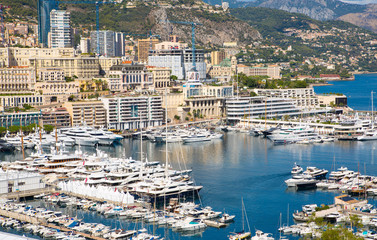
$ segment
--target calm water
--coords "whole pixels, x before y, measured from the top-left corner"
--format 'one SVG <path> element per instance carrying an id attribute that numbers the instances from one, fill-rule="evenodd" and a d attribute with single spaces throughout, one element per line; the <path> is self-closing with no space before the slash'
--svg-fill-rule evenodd
<path id="1" fill-rule="evenodd" d="M 270 141 L 240 133 L 227 133 L 222 140 L 218 140 L 211 142 L 182 145 L 174 144 L 169 144 L 169 160 L 176 169 L 185 164 L 193 170 L 193 176 L 196 182 L 204 186 L 201 192 L 201 200 L 204 206 L 209 205 L 216 210 L 224 210 L 237 216 L 236 222 L 224 229 L 217 229 L 209 228 L 200 236 L 185 237 L 175 233 L 169 232 L 170 239 L 225 239 L 229 232 L 242 229 L 241 212 L 241 200 L 243 196 L 252 233 L 256 228 L 278 236 L 277 230 L 280 212 L 283 216 L 283 223 L 287 222 L 287 209 L 289 204 L 290 212 L 289 220 L 292 224 L 291 212 L 296 209 L 301 209 L 302 205 L 312 203 L 333 203 L 333 197 L 338 194 L 333 192 L 311 191 L 296 192 L 287 190 L 283 180 L 288 178 L 292 165 L 296 162 L 303 166 L 315 166 L 332 170 L 335 156 L 335 167 L 345 166 L 353 170 L 358 170 L 358 165 L 361 173 L 377 175 L 377 166 L 375 156 L 377 142 L 342 142 L 307 145 L 273 146 Z M 122 146 L 100 148 L 112 155 L 122 156 L 126 155 L 138 159 L 140 146 L 140 142 L 126 139 Z M 105 219 L 93 213 L 87 212 L 78 212 L 78 216 L 88 222 L 100 222 L 112 226 L 133 228 L 133 224 L 128 223 L 114 219 Z M 147 153 L 147 157 L 152 161 L 158 160 L 164 162 L 165 156 L 164 150 L 166 146 L 148 142 L 143 142 L 143 148 Z M 156 231 L 159 235 L 164 236 L 164 228 Z M 9 159 L 11 155 L 2 155 L 3 160 Z M 12 155 L 13 160 L 21 155 Z"/>
<path id="2" fill-rule="evenodd" d="M 335 167 L 345 166 L 353 170 L 358 170 L 362 173 L 377 175 L 377 142 L 341 142 L 304 145 L 273 146 L 270 141 L 240 133 L 227 133 L 223 139 L 205 143 L 183 144 L 169 144 L 169 162 L 177 169 L 186 165 L 193 170 L 193 176 L 196 183 L 204 186 L 201 192 L 201 200 L 204 206 L 212 206 L 215 210 L 222 211 L 237 215 L 236 221 L 227 228 L 223 229 L 208 228 L 202 235 L 192 236 L 185 236 L 169 231 L 169 239 L 227 239 L 227 235 L 231 232 L 242 228 L 241 213 L 241 199 L 243 197 L 252 233 L 256 229 L 271 233 L 277 238 L 280 212 L 283 216 L 283 223 L 292 222 L 291 213 L 305 204 L 315 203 L 319 205 L 323 203 L 329 204 L 333 203 L 333 197 L 339 194 L 335 192 L 314 191 L 288 191 L 284 182 L 289 177 L 291 168 L 295 162 L 303 166 L 315 166 L 331 170 Z M 357 75 L 355 81 L 343 82 L 333 82 L 334 86 L 316 87 L 316 92 L 341 92 L 349 96 L 349 104 L 353 109 L 368 110 L 370 103 L 370 90 L 377 90 L 377 75 Z M 140 142 L 126 139 L 121 146 L 100 148 L 113 156 L 131 156 L 135 159 L 139 159 Z M 87 212 L 77 212 L 78 216 L 88 222 L 100 222 L 115 227 L 133 228 L 133 224 L 113 219 L 105 219 L 93 213 Z M 142 148 L 147 154 L 147 158 L 152 161 L 165 161 L 165 146 L 145 141 Z M 2 154 L 0 159 L 4 161 L 11 161 L 20 158 L 20 154 L 8 155 Z M 164 228 L 156 229 L 157 234 L 164 236 Z M 290 212 L 287 221 L 287 209 L 289 205 Z M 93 151 L 91 148 L 82 150 Z M 371 199 L 372 204 L 377 202 Z"/>
<path id="3" fill-rule="evenodd" d="M 316 93 L 331 93 L 329 92 L 337 93 L 341 93 L 345 94 L 348 98 L 348 105 L 352 108 L 356 110 L 371 110 L 371 91 L 377 92 L 377 74 L 363 74 L 359 75 L 355 75 L 355 81 L 336 81 L 330 82 L 333 86 L 320 86 L 314 88 Z M 374 102 L 376 103 L 377 97 L 374 93 Z M 377 103 L 374 105 L 374 110 L 376 110 Z"/>

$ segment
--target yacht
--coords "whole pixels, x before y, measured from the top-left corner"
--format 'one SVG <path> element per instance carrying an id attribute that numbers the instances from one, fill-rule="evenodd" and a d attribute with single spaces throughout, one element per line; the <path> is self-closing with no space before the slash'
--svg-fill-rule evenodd
<path id="1" fill-rule="evenodd" d="M 251 238 L 251 240 L 274 240 L 274 239 L 271 235 L 270 233 L 263 233 L 262 231 L 258 230 L 256 230 L 256 235 Z"/>
<path id="2" fill-rule="evenodd" d="M 207 136 L 203 135 L 193 135 L 191 136 L 190 136 L 184 139 L 183 140 L 184 143 L 203 142 L 206 141 L 211 141 L 211 138 Z"/>
<path id="3" fill-rule="evenodd" d="M 89 134 L 85 129 L 79 128 L 72 128 L 65 132 L 65 135 L 75 140 L 75 142 L 77 145 L 86 146 L 94 146 L 98 144 L 99 143 L 99 139 Z"/>
<path id="4" fill-rule="evenodd" d="M 328 172 L 328 170 L 324 169 L 320 169 L 316 167 L 307 167 L 306 171 L 303 173 L 311 175 L 313 178 L 318 179 L 322 179 L 326 178 L 326 176 Z"/>
<path id="5" fill-rule="evenodd" d="M 105 134 L 102 130 L 96 130 L 92 129 L 88 131 L 87 131 L 91 136 L 97 139 L 98 139 L 98 144 L 103 145 L 113 145 L 117 138 L 109 134 Z"/>
<path id="6" fill-rule="evenodd" d="M 286 180 L 285 182 L 287 185 L 287 187 L 294 187 L 298 189 L 308 189 L 315 188 L 318 181 L 315 179 L 314 179 L 309 175 L 304 174 L 302 175 L 298 175 L 293 178 Z"/>
<path id="7" fill-rule="evenodd" d="M 357 137 L 358 142 L 359 141 L 362 141 L 377 140 L 377 130 L 375 129 L 369 129 L 367 130 L 366 130 L 364 134 L 360 136 Z"/>
<path id="8" fill-rule="evenodd" d="M 292 168 L 291 173 L 293 175 L 297 175 L 302 173 L 303 172 L 303 168 L 295 163 L 294 167 Z"/>
<path id="9" fill-rule="evenodd" d="M 302 128 L 304 127 L 297 127 L 299 128 L 283 129 L 279 129 L 275 130 L 269 135 L 267 135 L 267 139 L 268 138 L 275 143 L 292 143 L 306 141 L 310 142 L 321 139 L 317 132 L 316 134 L 313 129 L 308 127 Z"/>

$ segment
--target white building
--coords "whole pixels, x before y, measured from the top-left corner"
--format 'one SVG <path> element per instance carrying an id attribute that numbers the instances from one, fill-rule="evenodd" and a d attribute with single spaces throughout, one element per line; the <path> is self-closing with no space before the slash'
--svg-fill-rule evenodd
<path id="1" fill-rule="evenodd" d="M 148 58 L 148 65 L 150 66 L 163 67 L 167 67 L 171 69 L 173 75 L 177 76 L 179 80 L 180 79 L 188 79 L 188 72 L 192 70 L 193 66 L 193 58 L 192 49 L 168 49 L 164 50 L 156 50 L 150 51 L 150 55 Z M 201 80 L 206 78 L 206 64 L 204 60 L 204 54 L 203 50 L 196 50 L 195 53 L 196 65 L 196 69 L 199 74 L 199 79 Z"/>
<path id="2" fill-rule="evenodd" d="M 60 82 L 64 82 L 65 80 L 65 74 L 63 69 L 57 68 L 43 68 L 38 70 L 38 81 L 41 82 L 55 82 L 59 81 Z"/>
<path id="3" fill-rule="evenodd" d="M 110 129 L 124 130 L 150 127 L 151 126 L 158 126 L 163 124 L 163 119 L 162 98 L 159 96 L 126 96 L 122 97 L 105 97 L 100 99 L 104 103 L 104 107 L 107 111 L 107 127 Z"/>
<path id="4" fill-rule="evenodd" d="M 0 194 L 4 194 L 14 192 L 33 190 L 45 188 L 45 185 L 42 181 L 43 176 L 39 174 L 23 172 L 13 172 L 10 171 L 6 172 L 1 172 L 0 175 Z"/>
<path id="5" fill-rule="evenodd" d="M 148 88 L 153 85 L 153 81 L 145 65 L 141 64 L 137 64 L 130 62 L 129 64 L 125 64 L 115 65 L 111 67 L 108 76 L 108 82 L 110 91 L 117 91 L 124 92 L 124 91 L 137 89 L 139 90 Z"/>
<path id="6" fill-rule="evenodd" d="M 90 53 L 90 39 L 88 38 L 81 38 L 80 41 L 80 47 L 81 53 Z"/>
<path id="7" fill-rule="evenodd" d="M 318 98 L 315 93 L 313 88 L 312 87 L 310 88 L 305 88 L 283 89 L 254 89 L 253 91 L 259 95 L 261 96 L 265 96 L 271 98 L 289 98 L 294 100 L 296 106 L 300 108 L 313 108 L 318 107 L 319 103 Z"/>
<path id="8" fill-rule="evenodd" d="M 232 98 L 226 99 L 225 106 L 226 104 L 226 113 L 228 121 L 238 121 L 244 118 L 264 118 L 265 116 L 268 118 L 279 118 L 288 115 L 286 116 L 298 115 L 302 112 L 295 106 L 294 101 L 289 99 L 273 98 L 257 97 L 252 97 Z"/>
<path id="9" fill-rule="evenodd" d="M 35 75 L 35 69 L 27 67 L 13 67 L 9 68 L 0 68 L 0 92 L 4 93 L 9 92 L 7 93 L 14 92 L 20 93 L 25 92 L 30 92 L 34 90 L 34 86 L 36 82 Z"/>
<path id="10" fill-rule="evenodd" d="M 50 34 L 49 32 L 51 41 L 49 46 L 52 48 L 69 48 L 73 46 L 73 41 L 71 25 L 70 20 L 70 12 L 62 10 L 57 10 L 53 9 L 50 14 L 50 27 L 51 25 Z"/>

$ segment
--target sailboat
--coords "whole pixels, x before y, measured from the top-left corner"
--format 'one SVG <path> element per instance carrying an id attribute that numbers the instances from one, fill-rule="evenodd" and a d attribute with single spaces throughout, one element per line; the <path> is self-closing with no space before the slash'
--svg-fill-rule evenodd
<path id="1" fill-rule="evenodd" d="M 229 235 L 229 240 L 237 240 L 250 239 L 251 237 L 251 235 L 249 223 L 247 216 L 246 210 L 244 205 L 243 198 L 242 201 L 242 231 L 238 232 L 234 232 Z M 245 232 L 245 218 L 248 226 L 248 232 Z"/>
<path id="2" fill-rule="evenodd" d="M 374 123 L 373 106 L 373 94 L 374 92 L 372 90 L 371 95 L 372 110 L 371 113 L 371 128 L 366 130 L 364 134 L 361 136 L 357 137 L 357 140 L 362 141 L 377 140 L 377 130 L 375 129 L 374 128 Z"/>

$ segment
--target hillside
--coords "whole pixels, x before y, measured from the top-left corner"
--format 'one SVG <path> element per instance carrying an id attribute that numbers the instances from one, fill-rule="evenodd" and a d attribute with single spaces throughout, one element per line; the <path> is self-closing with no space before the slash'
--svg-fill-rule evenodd
<path id="1" fill-rule="evenodd" d="M 178 21 L 192 21 L 204 24 L 197 27 L 196 34 L 196 39 L 199 45 L 212 46 L 222 46 L 223 42 L 234 41 L 242 45 L 250 44 L 254 40 L 262 38 L 259 32 L 246 23 L 220 10 L 216 11 L 213 7 L 201 2 L 196 2 L 189 0 L 181 0 L 178 2 L 174 2 L 160 6 L 155 3 L 137 2 L 129 2 L 125 1 L 115 4 L 105 4 L 100 6 L 100 28 L 105 29 L 129 33 L 142 34 L 148 34 L 151 30 L 155 34 L 159 34 L 162 40 L 167 40 L 170 33 L 178 35 L 184 40 L 189 43 L 191 42 L 191 27 L 186 25 L 174 24 L 167 24 L 166 19 Z M 74 27 L 81 29 L 95 29 L 95 6 L 87 4 L 66 4 L 60 3 L 60 9 L 68 9 L 71 13 L 71 20 Z M 6 17 L 6 21 L 16 18 L 21 18 L 25 20 L 24 16 L 32 16 L 36 20 L 37 13 L 35 0 L 5 0 L 5 3 L 11 6 Z M 136 38 L 145 38 L 145 36 L 136 36 Z"/>
<path id="2" fill-rule="evenodd" d="M 357 13 L 349 13 L 338 18 L 343 21 L 349 22 L 358 26 L 368 29 L 372 31 L 377 32 L 377 4 L 369 4 L 365 10 L 365 11 Z"/>

